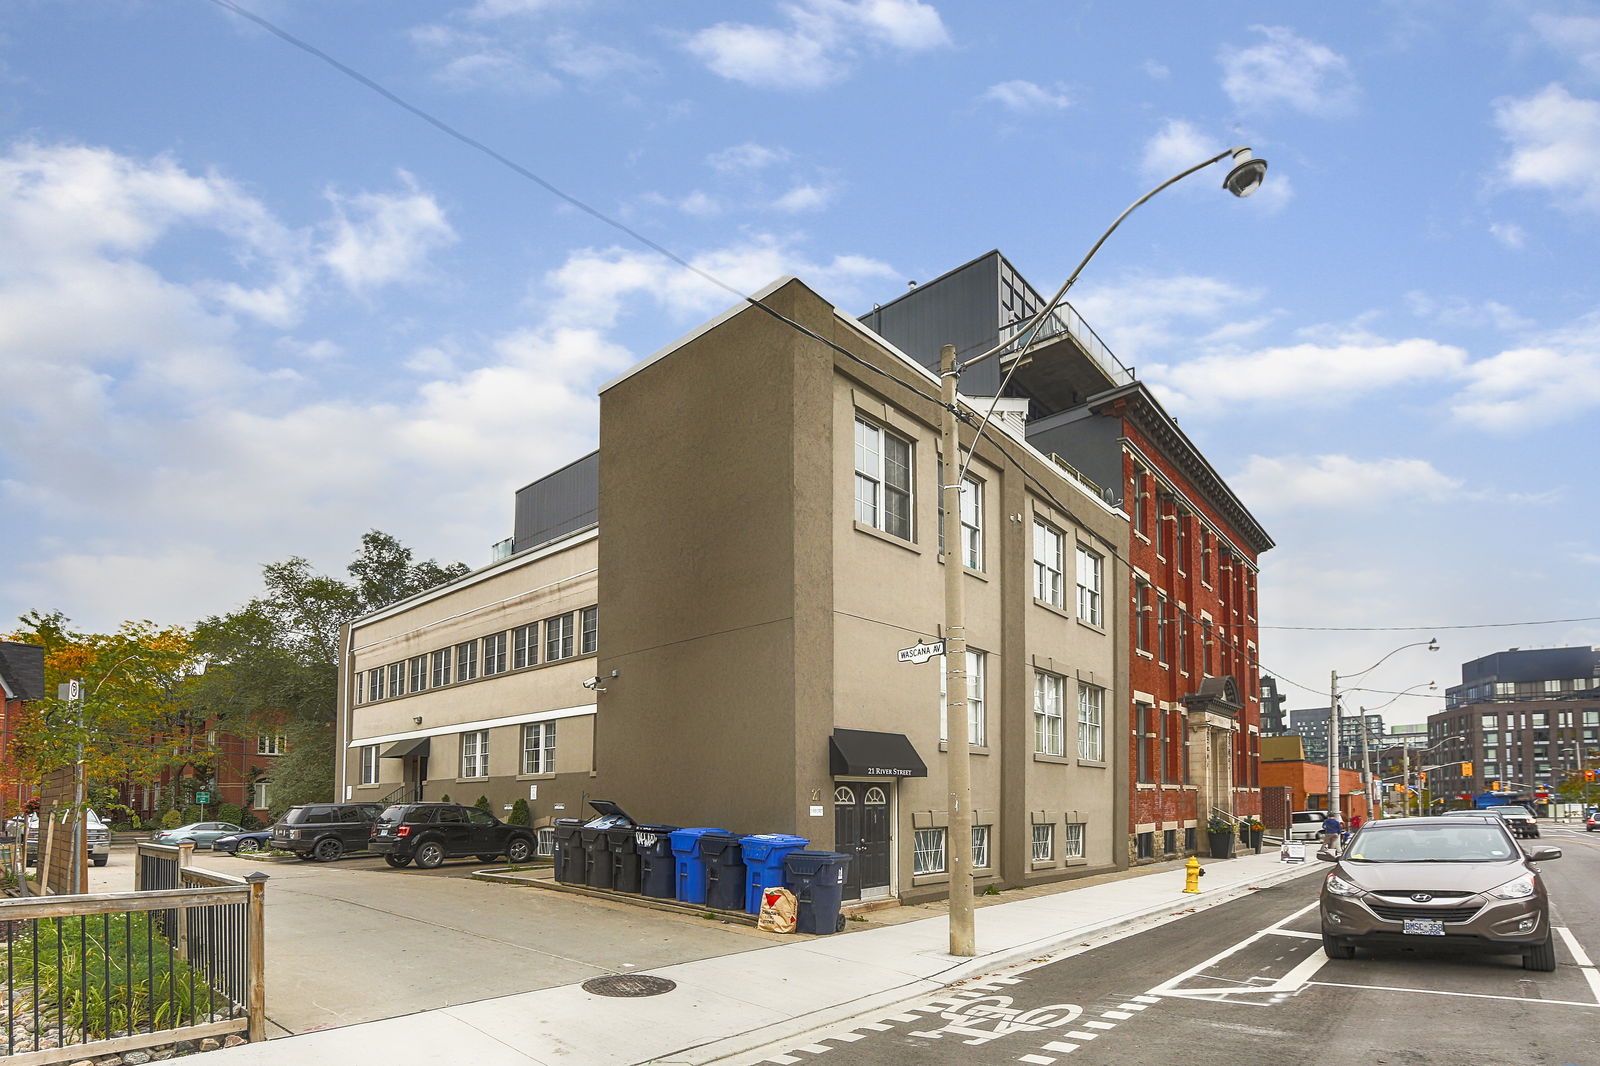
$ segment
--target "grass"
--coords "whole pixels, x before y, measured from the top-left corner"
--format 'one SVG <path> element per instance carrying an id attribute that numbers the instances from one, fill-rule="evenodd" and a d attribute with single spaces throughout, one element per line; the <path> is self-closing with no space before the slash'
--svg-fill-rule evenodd
<path id="1" fill-rule="evenodd" d="M 69 1033 L 83 1033 L 95 1040 L 120 1032 L 171 1028 L 227 1005 L 226 999 L 213 994 L 202 974 L 169 949 L 169 943 L 147 912 L 103 916 L 77 916 L 60 919 L 37 919 L 0 959 L 0 975 L 9 979 L 17 1015 L 38 1011 L 42 1027 L 48 1030 L 62 1024 Z"/>

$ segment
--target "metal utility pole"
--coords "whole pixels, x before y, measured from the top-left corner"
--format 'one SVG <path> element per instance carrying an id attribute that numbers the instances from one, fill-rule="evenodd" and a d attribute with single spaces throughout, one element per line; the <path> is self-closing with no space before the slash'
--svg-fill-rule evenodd
<path id="1" fill-rule="evenodd" d="M 1339 674 L 1333 669 L 1330 673 L 1330 716 L 1327 763 L 1328 767 L 1328 802 L 1331 813 L 1342 822 L 1344 821 L 1339 797 L 1340 771 L 1339 749 L 1340 729 L 1339 695 L 1338 691 Z"/>

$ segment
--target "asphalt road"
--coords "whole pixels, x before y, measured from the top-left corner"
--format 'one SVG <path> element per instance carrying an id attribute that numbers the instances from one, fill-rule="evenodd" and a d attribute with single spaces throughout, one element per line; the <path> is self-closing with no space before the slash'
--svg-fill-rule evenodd
<path id="1" fill-rule="evenodd" d="M 272 861 L 196 851 L 193 865 L 238 876 L 258 870 L 269 874 L 266 893 L 267 988 L 270 1037 L 411 1014 L 420 1011 L 764 947 L 766 943 L 697 917 L 669 914 L 540 890 L 471 880 L 471 873 L 493 867 L 471 860 L 451 860 L 436 870 L 391 869 L 377 856 L 351 855 L 335 862 Z M 115 845 L 108 867 L 91 869 L 92 891 L 132 890 L 132 847 Z"/>
<path id="2" fill-rule="evenodd" d="M 1464 956 L 1425 951 L 1359 952 L 1353 960 L 1329 960 L 1322 951 L 1315 900 L 1321 877 L 1302 878 L 1134 935 L 965 985 L 944 996 L 853 1019 L 782 1050 L 732 1058 L 731 1063 L 807 1064 L 814 1058 L 831 1063 L 976 1066 L 1073 1064 L 1222 1066 L 1315 1063 L 1319 1066 L 1574 1066 L 1600 1063 L 1600 978 L 1590 960 L 1600 959 L 1600 920 L 1593 887 L 1600 879 L 1600 835 L 1546 826 L 1541 843 L 1564 847 L 1564 857 L 1544 864 L 1559 940 L 1555 973 L 1524 972 L 1517 956 Z"/>

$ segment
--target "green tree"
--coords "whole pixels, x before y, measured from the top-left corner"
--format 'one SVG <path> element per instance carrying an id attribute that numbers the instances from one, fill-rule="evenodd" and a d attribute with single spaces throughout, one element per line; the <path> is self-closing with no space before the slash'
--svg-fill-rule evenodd
<path id="1" fill-rule="evenodd" d="M 413 553 L 388 534 L 373 529 L 363 536 L 357 557 L 348 565 L 349 581 L 317 573 L 306 559 L 297 556 L 263 567 L 263 593 L 233 612 L 207 618 L 195 627 L 194 644 L 207 663 L 205 674 L 194 683 L 193 700 L 235 734 L 284 733 L 289 752 L 273 760 L 269 793 L 274 816 L 297 803 L 330 800 L 336 759 L 333 742 L 342 626 L 354 618 L 469 572 L 465 564 L 413 560 Z"/>

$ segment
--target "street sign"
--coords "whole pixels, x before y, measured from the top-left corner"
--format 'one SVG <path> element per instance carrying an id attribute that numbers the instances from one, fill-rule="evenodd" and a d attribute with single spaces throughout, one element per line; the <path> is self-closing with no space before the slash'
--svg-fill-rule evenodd
<path id="1" fill-rule="evenodd" d="M 202 805 L 210 803 L 210 792 L 197 792 L 195 796 L 196 803 Z"/>
<path id="2" fill-rule="evenodd" d="M 935 655 L 943 655 L 945 651 L 945 643 L 942 639 L 926 643 L 920 642 L 909 648 L 901 649 L 897 652 L 898 662 L 910 662 L 916 664 L 924 664 Z"/>

